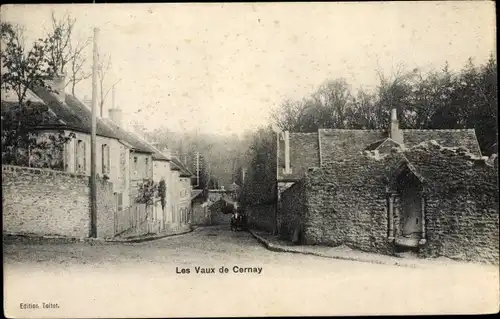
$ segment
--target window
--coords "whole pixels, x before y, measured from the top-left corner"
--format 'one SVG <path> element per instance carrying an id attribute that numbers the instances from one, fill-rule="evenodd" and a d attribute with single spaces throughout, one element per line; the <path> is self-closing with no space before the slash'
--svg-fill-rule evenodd
<path id="1" fill-rule="evenodd" d="M 75 145 L 75 172 L 78 173 L 85 173 L 86 171 L 86 147 L 85 142 L 81 141 L 83 140 L 78 140 Z"/>
<path id="2" fill-rule="evenodd" d="M 133 162 L 134 162 L 133 167 L 134 175 L 137 175 L 137 166 L 138 158 L 135 156 L 134 155 Z"/>
<path id="3" fill-rule="evenodd" d="M 102 147 L 102 166 L 101 164 L 102 170 L 102 174 L 109 174 L 110 172 L 110 162 L 109 145 L 105 144 L 103 144 Z"/>
<path id="4" fill-rule="evenodd" d="M 144 176 L 148 176 L 149 168 L 148 170 L 148 165 L 149 163 L 148 158 L 145 158 L 145 172 Z"/>
<path id="5" fill-rule="evenodd" d="M 116 205 L 117 211 L 122 211 L 123 209 L 123 194 L 121 193 L 114 193 L 115 195 Z"/>

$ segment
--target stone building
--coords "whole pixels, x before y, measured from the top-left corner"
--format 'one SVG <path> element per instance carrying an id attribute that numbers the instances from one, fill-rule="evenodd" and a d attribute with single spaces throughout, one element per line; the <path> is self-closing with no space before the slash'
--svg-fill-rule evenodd
<path id="1" fill-rule="evenodd" d="M 410 250 L 421 256 L 444 256 L 464 260 L 477 260 L 498 263 L 498 192 L 497 173 L 498 161 L 496 155 L 490 158 L 482 157 L 474 130 L 407 130 L 399 128 L 395 110 L 388 131 L 322 129 L 315 133 L 283 133 L 280 143 L 278 175 L 280 193 L 277 223 L 280 236 L 286 239 L 305 244 L 345 245 L 362 250 L 390 254 Z"/>

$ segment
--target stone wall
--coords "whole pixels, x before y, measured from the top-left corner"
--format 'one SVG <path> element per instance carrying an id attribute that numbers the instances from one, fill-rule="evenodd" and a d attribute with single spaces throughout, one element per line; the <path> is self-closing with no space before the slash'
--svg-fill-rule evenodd
<path id="1" fill-rule="evenodd" d="M 100 238 L 112 238 L 115 234 L 114 223 L 117 207 L 115 201 L 113 189 L 113 184 L 105 180 L 98 178 L 96 182 L 97 188 L 97 236 Z"/>
<path id="2" fill-rule="evenodd" d="M 499 253 L 498 175 L 498 159 L 483 159 L 474 157 L 462 149 L 447 149 L 431 143 L 427 143 L 402 151 L 392 151 L 388 154 L 381 155 L 376 152 L 367 152 L 308 171 L 304 180 L 306 203 L 303 219 L 303 244 L 345 245 L 367 251 L 392 254 L 394 250 L 393 243 L 388 240 L 388 205 L 386 192 L 396 177 L 397 168 L 404 162 L 409 162 L 424 180 L 426 244 L 420 247 L 419 254 L 428 257 L 444 256 L 460 260 L 498 263 Z M 282 205 L 290 210 L 298 205 L 292 201 L 296 198 L 292 196 Z M 293 220 L 295 215 L 293 211 L 281 215 Z"/>
<path id="3" fill-rule="evenodd" d="M 245 206 L 245 211 L 247 218 L 247 222 L 249 227 L 267 231 L 269 232 L 273 232 L 276 224 L 276 204 L 268 204 L 266 205 Z"/>
<path id="4" fill-rule="evenodd" d="M 303 217 L 307 208 L 306 202 L 304 184 L 302 180 L 294 184 L 283 192 L 281 196 L 281 204 L 279 210 L 278 217 L 279 233 L 280 237 L 286 240 L 297 241 L 301 238 L 295 237 L 300 234 L 303 221 Z"/>
<path id="5" fill-rule="evenodd" d="M 80 238 L 88 237 L 90 228 L 90 192 L 89 177 L 81 176 L 64 172 L 45 169 L 38 169 L 3 165 L 2 172 L 3 232 L 7 233 L 64 236 Z M 114 235 L 114 202 L 112 188 L 112 184 L 103 180 L 97 180 L 98 237 L 106 237 Z"/>
<path id="6" fill-rule="evenodd" d="M 496 155 L 492 161 L 473 157 L 464 150 L 456 150 L 443 148 L 438 145 L 430 144 L 415 148 L 405 156 L 425 178 L 426 193 L 426 218 L 427 244 L 422 247 L 421 252 L 422 256 L 444 256 L 456 259 L 470 261 L 483 261 L 493 263 L 498 263 L 499 257 L 499 238 L 498 159 Z"/>
<path id="7" fill-rule="evenodd" d="M 333 162 L 321 168 L 310 169 L 307 174 L 305 182 L 305 188 L 307 199 L 307 208 L 305 212 L 302 238 L 305 244 L 324 244 L 334 246 L 345 245 L 362 250 L 386 253 L 390 252 L 387 239 L 388 229 L 388 218 L 385 188 L 387 184 L 388 167 L 392 167 L 396 163 L 401 160 L 401 155 L 397 154 L 384 158 L 380 158 L 359 154 L 343 161 Z"/>

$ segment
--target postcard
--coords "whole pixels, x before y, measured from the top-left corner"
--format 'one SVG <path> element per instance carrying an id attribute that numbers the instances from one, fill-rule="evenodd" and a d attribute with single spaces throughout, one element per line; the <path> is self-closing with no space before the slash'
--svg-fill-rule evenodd
<path id="1" fill-rule="evenodd" d="M 9 4 L 1 6 L 1 81 L 4 316 L 8 318 L 133 318 L 481 314 L 499 312 L 499 231 L 496 22 L 494 2 L 483 1 L 428 1 L 420 2 L 224 3 Z"/>

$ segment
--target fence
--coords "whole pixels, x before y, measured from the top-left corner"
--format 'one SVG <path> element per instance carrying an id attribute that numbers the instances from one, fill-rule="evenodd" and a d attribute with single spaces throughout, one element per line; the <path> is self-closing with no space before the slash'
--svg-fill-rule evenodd
<path id="1" fill-rule="evenodd" d="M 121 235 L 125 233 L 129 233 L 131 232 L 136 233 L 147 232 L 147 225 L 148 210 L 151 214 L 153 207 L 151 206 L 146 207 L 146 204 L 135 203 L 131 206 L 118 211 L 115 214 L 115 236 Z"/>

